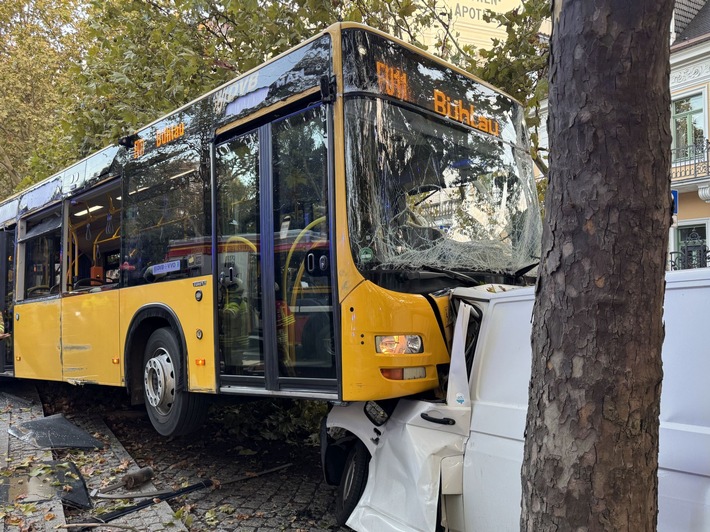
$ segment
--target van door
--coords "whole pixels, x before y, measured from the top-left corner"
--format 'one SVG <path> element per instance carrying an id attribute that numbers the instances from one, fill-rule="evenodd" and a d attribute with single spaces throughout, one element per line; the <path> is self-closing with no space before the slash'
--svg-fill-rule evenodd
<path id="1" fill-rule="evenodd" d="M 470 305 L 461 302 L 454 332 L 447 398 L 442 403 L 414 400 L 401 400 L 387 424 L 370 463 L 367 484 L 360 500 L 347 523 L 352 529 L 359 530 L 398 531 L 402 529 L 428 531 L 435 529 L 440 491 L 449 494 L 462 493 L 463 455 L 470 428 L 471 404 L 465 357 L 465 342 L 471 309 Z"/>

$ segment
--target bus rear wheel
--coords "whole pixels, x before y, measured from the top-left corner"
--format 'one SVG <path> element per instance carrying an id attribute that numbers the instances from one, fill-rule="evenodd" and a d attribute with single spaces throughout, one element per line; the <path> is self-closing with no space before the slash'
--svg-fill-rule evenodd
<path id="1" fill-rule="evenodd" d="M 178 389 L 178 380 L 182 370 L 182 355 L 178 341 L 170 328 L 162 328 L 154 331 L 147 342 L 143 360 L 143 386 L 145 403 L 149 418 L 156 431 L 163 436 L 174 436 L 186 434 L 198 428 L 205 416 L 207 404 L 203 396 Z"/>

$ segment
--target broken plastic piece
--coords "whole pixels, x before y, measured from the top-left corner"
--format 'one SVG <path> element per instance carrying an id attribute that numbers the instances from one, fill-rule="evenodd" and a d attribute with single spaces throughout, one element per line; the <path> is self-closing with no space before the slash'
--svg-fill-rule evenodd
<path id="1" fill-rule="evenodd" d="M 69 421 L 61 413 L 30 421 L 17 426 L 12 426 L 7 430 L 13 436 L 38 448 L 47 449 L 76 448 L 89 449 L 93 448 L 100 449 L 104 447 L 103 443 Z"/>
<path id="2" fill-rule="evenodd" d="M 69 461 L 47 461 L 33 464 L 29 471 L 21 470 L 16 470 L 12 475 L 0 478 L 0 500 L 11 504 L 18 501 L 25 503 L 34 503 L 59 498 L 64 504 L 83 509 L 90 509 L 92 506 L 84 479 L 75 464 Z"/>

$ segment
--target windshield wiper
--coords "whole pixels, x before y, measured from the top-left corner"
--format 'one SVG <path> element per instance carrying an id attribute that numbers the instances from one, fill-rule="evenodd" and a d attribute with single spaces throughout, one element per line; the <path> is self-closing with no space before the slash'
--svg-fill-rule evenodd
<path id="1" fill-rule="evenodd" d="M 458 272 L 450 270 L 443 269 L 428 265 L 422 265 L 416 269 L 421 269 L 429 272 L 438 273 L 446 276 L 452 279 L 462 281 L 476 285 L 480 285 L 484 283 L 468 275 Z"/>
<path id="2" fill-rule="evenodd" d="M 514 272 L 514 275 L 516 278 L 524 276 L 525 274 L 529 272 L 537 266 L 539 265 L 539 260 L 537 261 L 532 263 Z"/>

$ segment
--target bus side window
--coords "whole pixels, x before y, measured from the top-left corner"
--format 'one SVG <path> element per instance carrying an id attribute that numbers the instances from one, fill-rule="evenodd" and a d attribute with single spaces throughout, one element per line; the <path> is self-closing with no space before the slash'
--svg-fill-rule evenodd
<path id="1" fill-rule="evenodd" d="M 47 296 L 51 294 L 58 294 L 61 280 L 61 259 L 60 255 L 61 245 L 61 218 L 58 210 L 46 216 L 27 221 L 26 229 L 21 240 L 24 245 L 24 260 L 25 268 L 24 273 L 23 296 L 27 299 Z"/>
<path id="2" fill-rule="evenodd" d="M 109 268 L 117 271 L 119 267 L 120 226 L 121 194 L 118 182 L 73 199 L 69 203 L 69 242 L 67 247 L 69 251 L 67 281 L 67 288 L 73 292 L 81 293 L 101 289 L 104 285 L 112 283 L 114 279 L 106 278 Z"/>

